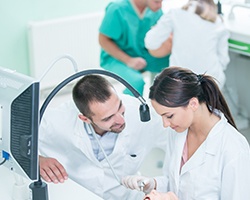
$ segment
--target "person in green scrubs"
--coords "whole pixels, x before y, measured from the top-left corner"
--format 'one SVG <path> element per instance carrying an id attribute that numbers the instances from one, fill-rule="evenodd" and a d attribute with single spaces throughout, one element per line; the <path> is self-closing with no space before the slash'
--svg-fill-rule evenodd
<path id="1" fill-rule="evenodd" d="M 145 84 L 142 73 L 146 71 L 157 73 L 169 66 L 169 55 L 161 58 L 157 58 L 150 55 L 144 44 L 144 39 L 145 35 L 152 26 L 154 26 L 163 13 L 161 9 L 162 5 L 162 0 L 120 0 L 109 3 L 106 9 L 105 15 L 99 29 L 99 42 L 102 48 L 100 58 L 100 63 L 101 67 L 120 76 L 128 82 L 142 95 Z M 125 88 L 124 93 L 131 94 L 129 90 Z M 171 48 L 171 39 L 169 39 L 170 46 Z M 172 50 L 169 47 L 169 52 Z"/>

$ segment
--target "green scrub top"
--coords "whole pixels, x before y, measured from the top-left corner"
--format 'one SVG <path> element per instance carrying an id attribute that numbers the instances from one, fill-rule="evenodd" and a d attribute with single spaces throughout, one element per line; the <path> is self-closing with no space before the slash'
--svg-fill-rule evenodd
<path id="1" fill-rule="evenodd" d="M 147 64 L 145 71 L 160 72 L 164 68 L 169 66 L 169 56 L 161 58 L 156 58 L 150 55 L 145 47 L 144 42 L 145 34 L 149 31 L 152 26 L 156 24 L 157 20 L 161 17 L 163 13 L 161 9 L 156 12 L 154 12 L 147 8 L 144 13 L 142 17 L 139 16 L 133 6 L 130 0 L 121 0 L 119 1 L 111 2 L 106 8 L 106 13 L 101 25 L 99 29 L 100 33 L 101 33 L 112 39 L 118 46 L 122 50 L 132 57 L 141 57 L 146 60 Z M 112 57 L 106 52 L 102 48 L 101 53 L 101 66 L 106 66 L 105 69 L 112 65 L 119 61 Z"/>

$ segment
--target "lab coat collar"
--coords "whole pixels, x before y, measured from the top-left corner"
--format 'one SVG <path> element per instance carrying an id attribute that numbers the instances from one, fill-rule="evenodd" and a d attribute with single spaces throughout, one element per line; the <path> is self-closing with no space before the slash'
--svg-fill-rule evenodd
<path id="1" fill-rule="evenodd" d="M 208 135 L 207 139 L 205 140 L 206 146 L 206 153 L 212 155 L 216 155 L 218 151 L 218 148 L 222 145 L 219 143 L 222 141 L 217 138 L 220 137 L 221 137 L 226 126 L 228 122 L 223 113 L 217 111 L 218 116 L 221 118 L 214 126 L 211 130 L 209 134 Z"/>
<path id="2" fill-rule="evenodd" d="M 197 150 L 194 154 L 184 165 L 181 170 L 180 176 L 189 171 L 197 167 L 198 167 L 204 163 L 205 163 L 208 156 L 214 156 L 219 152 L 218 149 L 219 147 L 220 149 L 220 144 L 221 140 L 217 138 L 219 137 L 223 134 L 223 130 L 225 127 L 227 123 L 227 121 L 223 114 L 219 112 L 220 119 L 211 130 L 206 139 Z"/>
<path id="3" fill-rule="evenodd" d="M 90 140 L 88 134 L 90 134 L 84 127 L 84 125 L 82 122 L 83 121 L 78 120 L 80 121 L 76 124 L 74 132 L 74 136 L 76 139 L 76 143 L 78 147 L 85 155 L 87 157 L 95 163 L 96 165 L 101 167 L 106 161 L 106 159 L 104 159 L 100 162 L 97 160 L 94 154 L 92 149 L 92 145 Z M 128 133 L 130 132 L 125 129 L 122 132 L 118 134 L 118 138 L 117 138 L 115 146 L 113 151 L 108 157 L 111 159 L 115 158 L 117 155 L 122 156 L 122 152 L 126 152 L 125 150 L 128 144 L 128 138 L 130 134 Z M 89 126 L 85 126 L 87 129 L 88 127 Z"/>

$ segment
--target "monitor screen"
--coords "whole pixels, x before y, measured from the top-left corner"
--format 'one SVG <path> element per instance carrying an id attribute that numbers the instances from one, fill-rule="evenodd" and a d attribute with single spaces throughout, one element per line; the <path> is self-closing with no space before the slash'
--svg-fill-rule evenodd
<path id="1" fill-rule="evenodd" d="M 36 180 L 38 177 L 38 140 L 39 118 L 39 82 L 28 76 L 24 75 L 12 70 L 0 67 L 0 139 L 0 149 L 2 156 L 1 160 L 6 159 L 3 165 L 23 176 L 32 180 Z"/>

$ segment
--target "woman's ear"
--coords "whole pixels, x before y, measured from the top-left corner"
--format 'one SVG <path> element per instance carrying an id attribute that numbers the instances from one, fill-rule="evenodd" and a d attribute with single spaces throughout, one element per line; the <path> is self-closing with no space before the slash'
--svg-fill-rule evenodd
<path id="1" fill-rule="evenodd" d="M 189 107 L 194 111 L 196 111 L 197 110 L 199 106 L 199 102 L 197 98 L 194 97 L 190 99 L 189 103 Z"/>
<path id="2" fill-rule="evenodd" d="M 82 119 L 82 121 L 90 124 L 91 122 L 91 120 L 87 117 L 82 114 L 79 114 L 78 116 L 81 121 Z"/>

